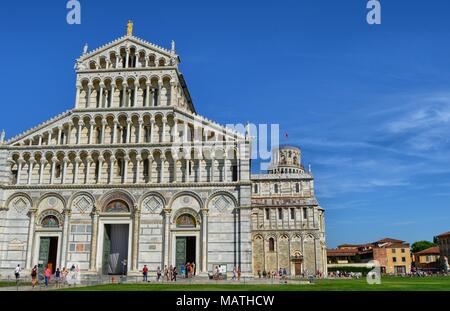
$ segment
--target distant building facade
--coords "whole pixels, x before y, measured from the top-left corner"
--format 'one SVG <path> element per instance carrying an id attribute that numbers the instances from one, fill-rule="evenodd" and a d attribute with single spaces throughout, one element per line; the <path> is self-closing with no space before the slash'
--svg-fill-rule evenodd
<path id="1" fill-rule="evenodd" d="M 385 274 L 406 274 L 411 272 L 412 259 L 410 252 L 410 245 L 404 241 L 388 238 L 386 238 L 378 241 L 366 244 L 353 245 L 347 244 L 341 245 L 336 249 L 328 249 L 327 254 L 328 268 L 351 267 L 365 267 L 369 261 L 375 260 L 380 263 L 381 272 Z"/>
<path id="2" fill-rule="evenodd" d="M 450 231 L 441 234 L 437 236 L 436 237 L 440 252 L 441 263 L 441 267 L 445 268 L 449 271 L 450 249 Z"/>
<path id="3" fill-rule="evenodd" d="M 441 265 L 440 258 L 440 250 L 438 246 L 435 246 L 431 247 L 416 253 L 414 253 L 414 265 L 416 269 L 433 271 L 439 269 Z"/>

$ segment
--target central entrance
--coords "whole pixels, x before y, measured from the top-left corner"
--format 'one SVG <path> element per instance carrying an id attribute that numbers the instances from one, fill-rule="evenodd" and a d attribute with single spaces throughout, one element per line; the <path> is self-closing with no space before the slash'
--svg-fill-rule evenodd
<path id="1" fill-rule="evenodd" d="M 182 265 L 184 265 L 189 262 L 190 263 L 194 263 L 196 260 L 196 237 L 192 236 L 188 236 L 190 237 L 176 237 L 176 259 L 175 263 L 177 268 L 179 269 Z"/>
<path id="2" fill-rule="evenodd" d="M 40 273 L 43 273 L 48 266 L 54 274 L 56 269 L 57 259 L 58 241 L 58 237 L 40 237 L 38 267 Z"/>
<path id="3" fill-rule="evenodd" d="M 103 245 L 103 259 L 102 266 L 103 274 L 116 275 L 122 274 L 126 275 L 128 268 L 129 228 L 129 224 L 104 224 Z"/>

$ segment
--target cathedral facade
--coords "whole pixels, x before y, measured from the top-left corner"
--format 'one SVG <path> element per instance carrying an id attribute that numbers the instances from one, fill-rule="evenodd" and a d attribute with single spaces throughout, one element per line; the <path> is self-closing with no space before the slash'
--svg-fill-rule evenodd
<path id="1" fill-rule="evenodd" d="M 302 167 L 300 149 L 286 146 L 274 150 L 273 164 L 267 174 L 251 174 L 250 136 L 227 128 L 197 114 L 184 78 L 179 69 L 180 57 L 176 54 L 174 42 L 169 50 L 133 36 L 130 28 L 127 35 L 90 52 L 86 48 L 76 64 L 76 86 L 75 107 L 7 141 L 2 137 L 0 147 L 0 276 L 10 275 L 18 263 L 27 271 L 35 265 L 52 268 L 78 266 L 83 274 L 138 274 L 144 264 L 152 268 L 196 262 L 197 274 L 205 275 L 219 265 L 230 271 L 238 265 L 244 275 L 256 275 L 260 272 L 285 268 L 290 275 L 308 275 L 326 271 L 324 215 L 315 198 L 313 176 Z"/>

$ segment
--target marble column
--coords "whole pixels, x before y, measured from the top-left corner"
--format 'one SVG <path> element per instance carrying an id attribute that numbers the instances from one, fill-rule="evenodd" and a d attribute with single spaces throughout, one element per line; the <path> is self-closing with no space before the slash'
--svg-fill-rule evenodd
<path id="1" fill-rule="evenodd" d="M 116 160 L 115 156 L 111 156 L 110 160 L 110 164 L 109 179 L 109 184 L 112 184 L 113 183 L 114 175 L 114 168 L 115 160 Z"/>
<path id="2" fill-rule="evenodd" d="M 70 161 L 68 157 L 66 157 L 68 156 L 64 157 L 63 162 L 63 169 L 62 173 L 61 184 L 65 184 L 66 176 L 67 176 L 67 172 L 68 162 Z"/>
<path id="3" fill-rule="evenodd" d="M 135 183 L 140 183 L 141 179 L 140 174 L 140 167 L 142 159 L 143 158 L 139 155 L 137 155 L 136 158 L 136 176 Z"/>
<path id="4" fill-rule="evenodd" d="M 91 93 L 93 85 L 92 84 L 88 84 L 87 95 L 87 99 L 86 108 L 90 108 L 91 100 Z"/>
<path id="5" fill-rule="evenodd" d="M 122 85 L 122 89 L 123 93 L 121 107 L 125 107 L 126 103 L 127 93 L 127 83 L 124 82 Z"/>
<path id="6" fill-rule="evenodd" d="M 69 231 L 70 218 L 71 212 L 70 214 L 70 209 L 66 209 L 64 212 L 64 223 L 62 239 L 61 245 L 62 249 L 61 252 L 61 256 L 60 267 L 66 267 L 68 245 Z"/>
<path id="7" fill-rule="evenodd" d="M 154 129 L 155 118 L 154 120 L 153 116 L 150 121 L 150 143 L 153 143 Z"/>
<path id="8" fill-rule="evenodd" d="M 127 119 L 127 128 L 126 143 L 130 143 L 131 137 L 131 121 L 132 123 L 131 119 Z"/>
<path id="9" fill-rule="evenodd" d="M 156 106 L 161 106 L 161 96 L 163 85 L 162 81 L 158 81 L 158 85 L 157 98 L 155 107 Z"/>
<path id="10" fill-rule="evenodd" d="M 86 170 L 85 179 L 84 183 L 87 184 L 89 183 L 90 179 L 90 171 L 91 165 L 93 162 L 93 160 L 91 156 L 88 156 L 86 159 Z"/>
<path id="11" fill-rule="evenodd" d="M 136 203 L 134 207 L 135 208 L 133 216 L 133 226 L 132 253 L 132 269 L 134 272 L 138 272 L 138 269 L 139 239 L 140 215 L 140 212 L 139 207 Z"/>
<path id="12" fill-rule="evenodd" d="M 77 144 L 80 145 L 81 143 L 82 126 L 82 122 L 80 121 L 79 121 L 78 126 Z"/>
<path id="13" fill-rule="evenodd" d="M 39 184 L 42 184 L 43 182 L 43 176 L 45 165 L 47 162 L 47 160 L 46 159 L 42 159 L 40 160 L 39 177 Z"/>
<path id="14" fill-rule="evenodd" d="M 124 162 L 123 163 L 124 167 L 123 172 L 123 183 L 126 184 L 128 180 L 128 169 L 130 158 L 127 154 L 123 159 Z"/>
<path id="15" fill-rule="evenodd" d="M 168 266 L 173 263 L 171 263 L 170 254 L 170 230 L 171 210 L 167 208 L 165 209 L 164 210 L 164 236 L 163 247 L 164 253 L 162 267 L 164 267 L 164 265 L 168 265 Z"/>
<path id="16" fill-rule="evenodd" d="M 138 120 L 137 132 L 136 133 L 137 139 L 137 143 L 140 144 L 141 142 L 141 136 L 142 130 L 143 120 L 144 119 L 140 118 Z"/>
<path id="17" fill-rule="evenodd" d="M 96 182 L 99 183 L 101 183 L 102 179 L 103 164 L 104 160 L 105 160 L 103 156 L 99 156 L 98 159 L 98 166 L 99 166 L 98 170 L 98 174 Z"/>
<path id="18" fill-rule="evenodd" d="M 53 156 L 52 158 L 51 161 L 52 162 L 50 176 L 50 184 L 53 184 L 54 182 L 55 177 L 55 173 L 57 158 L 56 160 Z"/>
<path id="19" fill-rule="evenodd" d="M 105 133 L 107 122 L 106 120 L 102 120 L 101 138 L 101 144 L 104 144 L 105 143 L 104 138 L 105 140 Z"/>
<path id="20" fill-rule="evenodd" d="M 117 139 L 117 131 L 118 121 L 116 120 L 113 121 L 112 139 L 112 144 L 116 144 L 118 140 Z"/>
<path id="21" fill-rule="evenodd" d="M 92 232 L 91 245 L 90 260 L 90 264 L 89 268 L 90 272 L 96 272 L 97 270 L 96 259 L 97 255 L 97 251 L 98 231 L 98 212 L 96 206 L 94 206 L 94 210 L 95 209 L 92 213 Z"/>
<path id="22" fill-rule="evenodd" d="M 81 85 L 77 85 L 76 87 L 76 91 L 75 106 L 76 107 L 78 108 L 79 106 L 79 98 L 82 90 L 82 86 Z"/>
<path id="23" fill-rule="evenodd" d="M 208 246 L 207 248 L 208 242 L 208 209 L 202 209 L 202 233 L 201 231 L 202 239 L 202 243 L 201 252 L 202 250 L 201 259 L 202 264 L 201 268 L 201 272 L 204 273 L 208 273 L 207 265 L 208 259 L 207 261 L 208 253 Z"/>
<path id="24" fill-rule="evenodd" d="M 77 155 L 75 159 L 74 167 L 75 165 L 74 171 L 74 175 L 73 182 L 74 184 L 78 184 L 79 168 L 80 163 L 82 162 L 81 158 Z"/>
<path id="25" fill-rule="evenodd" d="M 166 142 L 166 127 L 167 119 L 168 118 L 164 117 L 162 119 L 162 138 L 161 140 L 163 143 Z"/>
<path id="26" fill-rule="evenodd" d="M 137 96 L 139 88 L 139 84 L 137 82 L 134 86 L 134 91 L 133 106 L 136 107 L 137 107 Z"/>
<path id="27" fill-rule="evenodd" d="M 96 125 L 95 121 L 91 120 L 89 124 L 90 124 L 89 133 L 89 144 L 94 144 L 93 137 L 94 129 L 95 123 Z"/>
<path id="28" fill-rule="evenodd" d="M 37 209 L 33 208 L 29 210 L 30 222 L 29 221 L 28 239 L 27 247 L 26 262 L 26 269 L 28 270 L 32 268 L 33 266 L 32 258 L 33 248 L 34 237 L 35 225 L 35 218 L 37 211 Z"/>
<path id="29" fill-rule="evenodd" d="M 28 182 L 27 180 L 28 185 L 30 185 L 32 181 L 32 176 L 34 164 L 36 163 L 36 160 L 32 157 L 31 157 L 28 162 L 29 167 L 28 168 Z"/>
<path id="30" fill-rule="evenodd" d="M 176 106 L 177 103 L 176 102 L 177 95 L 176 92 L 176 83 L 173 81 L 171 82 L 170 83 L 171 88 L 170 93 L 170 102 L 172 106 Z"/>
<path id="31" fill-rule="evenodd" d="M 146 85 L 146 96 L 145 101 L 143 105 L 146 107 L 150 107 L 150 100 L 151 94 L 150 89 L 151 85 L 152 84 L 148 83 Z"/>

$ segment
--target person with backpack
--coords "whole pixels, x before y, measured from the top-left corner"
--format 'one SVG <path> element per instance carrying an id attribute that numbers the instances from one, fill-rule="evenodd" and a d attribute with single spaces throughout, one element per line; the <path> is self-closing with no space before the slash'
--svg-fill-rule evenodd
<path id="1" fill-rule="evenodd" d="M 34 288 L 36 284 L 37 280 L 38 270 L 37 266 L 35 265 L 32 270 L 31 273 L 31 278 L 32 288 Z"/>
<path id="2" fill-rule="evenodd" d="M 144 265 L 143 270 L 143 282 L 148 282 L 148 269 L 147 265 Z"/>

